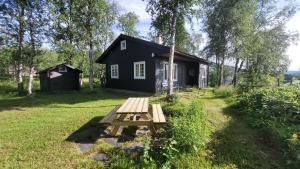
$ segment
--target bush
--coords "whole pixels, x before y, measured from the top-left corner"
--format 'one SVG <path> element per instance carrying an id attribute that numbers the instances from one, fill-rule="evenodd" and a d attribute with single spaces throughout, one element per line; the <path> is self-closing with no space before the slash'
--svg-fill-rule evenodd
<path id="1" fill-rule="evenodd" d="M 237 107 L 239 109 L 238 112 L 242 112 L 246 119 L 252 127 L 270 129 L 268 138 L 271 140 L 267 142 L 269 143 L 276 140 L 276 145 L 282 144 L 287 148 L 282 148 L 282 149 L 286 155 L 287 165 L 290 168 L 297 168 L 300 164 L 300 142 L 299 137 L 300 133 L 300 129 L 299 125 L 300 121 L 300 96 L 299 98 L 300 86 L 282 86 L 284 87 L 270 88 L 264 88 L 255 90 L 251 90 L 247 93 L 243 94 L 239 99 Z M 281 143 L 277 143 L 279 139 Z"/>
<path id="2" fill-rule="evenodd" d="M 162 107 L 163 109 L 164 114 L 168 116 L 177 117 L 183 115 L 187 110 L 187 106 L 184 104 L 178 101 L 174 102 L 168 103 Z"/>
<path id="3" fill-rule="evenodd" d="M 215 89 L 214 92 L 217 96 L 222 97 L 230 97 L 235 95 L 236 93 L 236 92 L 233 86 L 229 85 L 225 86 L 222 86 L 218 88 Z"/>
<path id="4" fill-rule="evenodd" d="M 287 86 L 283 87 L 273 88 L 253 90 L 247 93 L 242 95 L 240 99 L 240 105 L 243 111 L 250 117 L 251 124 L 256 127 L 270 126 L 273 121 L 284 124 L 289 123 L 296 123 L 300 122 L 300 101 L 299 97 L 297 93 L 299 92 L 300 88 L 295 86 Z"/>
<path id="5" fill-rule="evenodd" d="M 171 126 L 170 131 L 173 138 L 177 143 L 174 147 L 181 152 L 194 152 L 204 148 L 206 144 L 207 140 L 208 142 L 209 131 L 207 123 L 207 114 L 204 112 L 202 104 L 199 100 L 194 100 L 190 105 L 187 111 L 184 111 L 180 116 L 176 116 L 172 118 L 171 117 L 170 124 Z"/>

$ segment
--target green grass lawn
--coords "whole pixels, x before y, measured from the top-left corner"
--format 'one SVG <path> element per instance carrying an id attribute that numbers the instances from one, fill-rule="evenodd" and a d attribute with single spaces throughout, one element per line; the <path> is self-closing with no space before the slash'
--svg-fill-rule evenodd
<path id="1" fill-rule="evenodd" d="M 96 123 L 111 110 L 117 105 L 123 103 L 125 99 L 133 95 L 129 94 L 99 89 L 92 93 L 85 89 L 78 92 L 37 93 L 32 96 L 26 96 L 20 97 L 10 93 L 0 92 L 0 168 L 95 168 L 100 164 L 90 158 L 89 154 L 80 152 L 72 136 L 75 132 L 88 125 L 96 125 L 90 132 L 91 138 L 98 130 Z M 187 104 L 195 97 L 200 97 L 204 103 L 205 109 L 209 115 L 209 119 L 213 133 L 208 148 L 205 152 L 200 152 L 198 156 L 186 156 L 176 162 L 179 168 L 281 168 L 281 157 L 278 152 L 267 146 L 259 142 L 258 131 L 249 128 L 244 122 L 233 115 L 230 111 L 229 105 L 224 99 L 216 97 L 213 93 L 211 89 L 203 90 L 197 90 L 193 89 L 177 93 L 181 101 Z M 151 97 L 152 102 L 161 101 L 161 97 Z"/>
<path id="2" fill-rule="evenodd" d="M 71 134 L 92 120 L 99 120 L 107 113 L 117 105 L 122 103 L 130 95 L 126 94 L 107 92 L 99 89 L 94 93 L 90 93 L 86 91 L 74 92 L 44 94 L 38 93 L 31 97 L 24 96 L 24 97 L 11 96 L 0 99 L 0 162 L 0 168 L 80 168 L 91 162 L 87 155 L 79 153 L 75 144 L 72 140 L 66 141 Z"/>

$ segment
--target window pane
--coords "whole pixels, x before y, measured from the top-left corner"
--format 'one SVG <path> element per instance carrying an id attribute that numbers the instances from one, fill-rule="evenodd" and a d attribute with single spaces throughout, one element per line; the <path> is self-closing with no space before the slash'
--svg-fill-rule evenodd
<path id="1" fill-rule="evenodd" d="M 164 64 L 164 79 L 167 80 L 168 80 L 168 64 Z"/>
<path id="2" fill-rule="evenodd" d="M 144 64 L 140 64 L 140 76 L 143 77 L 144 77 Z"/>
<path id="3" fill-rule="evenodd" d="M 141 76 L 139 74 L 139 64 L 136 64 L 135 67 L 135 73 L 136 77 L 137 77 Z"/>

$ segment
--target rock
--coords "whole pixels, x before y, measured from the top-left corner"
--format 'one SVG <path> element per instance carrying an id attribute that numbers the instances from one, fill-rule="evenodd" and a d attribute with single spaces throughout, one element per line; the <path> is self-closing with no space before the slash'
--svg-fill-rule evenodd
<path id="1" fill-rule="evenodd" d="M 95 146 L 95 144 L 93 143 L 79 143 L 77 144 L 79 148 L 79 150 L 83 153 L 88 152 L 91 148 Z"/>
<path id="2" fill-rule="evenodd" d="M 103 142 L 104 141 L 109 144 L 116 147 L 117 146 L 119 146 L 123 144 L 123 143 L 118 142 L 118 138 L 110 137 L 112 138 L 103 138 Z"/>
<path id="3" fill-rule="evenodd" d="M 109 158 L 106 154 L 102 153 L 98 153 L 94 155 L 93 154 L 92 158 L 97 161 L 107 162 L 109 159 Z"/>
<path id="4" fill-rule="evenodd" d="M 124 150 L 129 153 L 132 152 L 136 151 L 137 152 L 141 152 L 142 154 L 144 147 L 143 142 L 133 142 L 135 143 L 131 143 L 123 147 Z"/>
<path id="5" fill-rule="evenodd" d="M 147 129 L 140 129 L 136 131 L 136 135 L 139 136 L 143 136 L 148 134 L 151 132 Z"/>

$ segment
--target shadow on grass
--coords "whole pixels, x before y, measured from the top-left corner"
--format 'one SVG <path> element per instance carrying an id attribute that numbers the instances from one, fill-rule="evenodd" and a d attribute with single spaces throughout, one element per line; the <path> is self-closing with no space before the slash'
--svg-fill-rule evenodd
<path id="1" fill-rule="evenodd" d="M 99 123 L 102 118 L 104 118 L 104 116 L 97 116 L 93 118 L 86 123 L 77 130 L 70 135 L 66 140 L 67 141 L 78 143 L 95 143 L 99 138 L 104 136 L 106 134 L 105 131 L 105 127 Z"/>
<path id="2" fill-rule="evenodd" d="M 121 127 L 120 128 L 121 131 L 122 129 L 121 136 L 113 136 L 109 135 L 106 131 L 107 127 L 99 123 L 104 116 L 96 116 L 90 120 L 82 126 L 77 130 L 70 134 L 66 140 L 67 141 L 84 144 L 82 143 L 88 144 L 95 143 L 98 139 L 103 138 L 115 138 L 119 141 L 116 142 L 120 142 L 133 141 L 136 136 L 136 132 L 138 128 L 138 127 L 135 126 Z"/>
<path id="3" fill-rule="evenodd" d="M 225 114 L 231 117 L 231 119 L 225 128 L 215 132 L 211 142 L 208 146 L 208 149 L 212 151 L 210 157 L 214 165 L 219 166 L 228 166 L 240 168 L 262 168 L 266 169 L 277 168 L 283 168 L 284 156 L 280 150 L 263 143 L 260 141 L 262 136 L 261 131 L 250 128 L 242 118 L 242 117 L 236 114 L 236 110 L 232 107 L 228 107 L 223 110 Z"/>
<path id="4" fill-rule="evenodd" d="M 102 100 L 120 100 L 125 99 L 136 95 L 132 94 L 124 93 L 120 92 L 108 91 L 104 89 L 95 89 L 95 91 L 91 92 L 87 90 L 76 91 L 62 92 L 38 92 L 31 96 L 11 96 L 7 98 L 2 98 L 0 102 L 0 111 L 16 109 L 26 107 L 45 107 L 49 105 L 54 104 L 51 108 L 55 108 L 68 107 L 63 105 L 54 105 L 57 104 L 64 104 L 71 105 L 79 103 Z M 101 107 L 101 105 L 93 107 L 94 108 Z M 106 107 L 109 105 L 104 105 Z M 88 107 L 83 108 L 89 108 Z"/>

